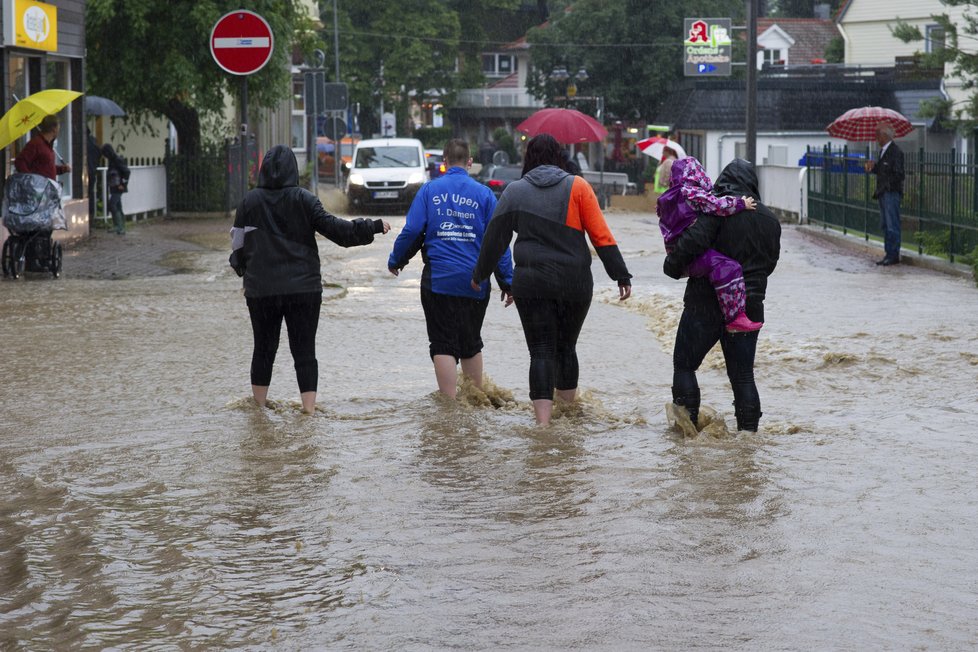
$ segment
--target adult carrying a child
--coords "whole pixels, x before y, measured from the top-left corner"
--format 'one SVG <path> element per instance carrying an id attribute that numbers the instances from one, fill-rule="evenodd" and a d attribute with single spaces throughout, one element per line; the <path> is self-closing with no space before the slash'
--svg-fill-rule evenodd
<path id="1" fill-rule="evenodd" d="M 760 201 L 757 176 L 752 163 L 736 158 L 722 170 L 713 188 L 717 196 L 750 197 L 758 202 L 754 211 L 745 210 L 727 217 L 703 213 L 671 243 L 671 250 L 664 261 L 663 270 L 668 276 L 679 279 L 695 259 L 710 248 L 740 263 L 746 287 L 746 315 L 755 322 L 764 322 L 764 303 L 768 277 L 774 270 L 779 259 L 781 226 L 773 213 Z M 701 404 L 696 372 L 708 352 L 719 342 L 723 352 L 727 372 L 732 388 L 738 430 L 756 431 L 761 415 L 761 404 L 754 377 L 754 361 L 759 331 L 736 333 L 727 331 L 723 314 L 716 293 L 707 276 L 689 277 L 684 297 L 684 308 L 677 331 L 673 357 L 674 372 L 672 390 L 673 402 L 686 408 L 695 426 Z"/>

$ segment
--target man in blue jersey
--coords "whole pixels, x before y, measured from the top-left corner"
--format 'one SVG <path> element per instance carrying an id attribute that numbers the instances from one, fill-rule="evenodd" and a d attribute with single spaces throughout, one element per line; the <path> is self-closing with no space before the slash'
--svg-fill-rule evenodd
<path id="1" fill-rule="evenodd" d="M 484 233 L 495 208 L 496 200 L 490 189 L 469 177 L 467 170 L 472 161 L 467 141 L 452 138 L 443 150 L 447 171 L 443 176 L 424 185 L 417 194 L 408 212 L 405 225 L 395 242 L 387 264 L 390 272 L 396 276 L 417 252 L 421 251 L 424 264 L 421 282 L 421 299 L 430 344 L 429 350 L 440 392 L 454 399 L 457 389 L 457 364 L 461 362 L 462 373 L 478 387 L 482 387 L 483 369 L 481 329 L 489 300 L 490 286 L 487 279 L 476 292 L 469 284 L 479 253 Z M 494 272 L 506 306 L 511 305 L 512 259 L 508 248 Z"/>

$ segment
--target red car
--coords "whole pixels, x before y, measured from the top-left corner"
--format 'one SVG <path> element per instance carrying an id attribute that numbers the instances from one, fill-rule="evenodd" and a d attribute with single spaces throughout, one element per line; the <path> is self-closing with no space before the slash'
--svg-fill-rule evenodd
<path id="1" fill-rule="evenodd" d="M 498 198 L 509 183 L 522 177 L 522 165 L 502 165 L 488 164 L 483 166 L 479 173 L 475 178 L 478 181 L 489 187 Z"/>

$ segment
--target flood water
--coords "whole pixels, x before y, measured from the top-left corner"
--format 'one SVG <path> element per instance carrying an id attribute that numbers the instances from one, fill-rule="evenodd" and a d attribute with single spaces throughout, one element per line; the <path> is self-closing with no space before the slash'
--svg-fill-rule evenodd
<path id="1" fill-rule="evenodd" d="M 634 277 L 634 296 L 624 307 L 595 259 L 596 296 L 580 341 L 582 400 L 544 429 L 533 427 L 527 380 L 528 359 L 515 308 L 492 302 L 484 326 L 486 371 L 495 386 L 488 397 L 470 391 L 457 403 L 437 398 L 418 295 L 419 259 L 396 279 L 385 268 L 397 229 L 368 247 L 344 250 L 322 240 L 324 277 L 331 284 L 319 329 L 320 413 L 302 416 L 287 344 L 281 344 L 267 410 L 252 405 L 248 377 L 252 337 L 245 304 L 224 252 L 201 253 L 190 274 L 111 281 L 71 279 L 40 278 L 0 283 L 0 648 L 487 649 L 974 649 L 978 644 L 978 447 L 974 446 L 978 408 L 978 291 L 972 282 L 908 266 L 879 269 L 868 259 L 826 246 L 786 226 L 781 264 L 771 280 L 756 366 L 764 413 L 758 434 L 734 433 L 731 396 L 718 353 L 712 353 L 700 375 L 705 405 L 717 410 L 719 427 L 691 439 L 669 425 L 664 407 L 670 398 L 672 340 L 684 284 L 662 276 L 662 240 L 647 214 L 608 215 Z"/>

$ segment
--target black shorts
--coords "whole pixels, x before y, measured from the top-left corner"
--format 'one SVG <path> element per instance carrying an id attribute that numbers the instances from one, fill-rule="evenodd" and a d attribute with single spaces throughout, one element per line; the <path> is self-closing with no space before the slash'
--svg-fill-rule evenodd
<path id="1" fill-rule="evenodd" d="M 428 336 L 430 344 L 429 348 L 430 356 L 441 355 L 449 355 L 457 359 L 465 359 L 473 357 L 482 351 L 483 345 L 481 330 L 489 299 L 479 299 L 434 293 L 429 289 L 421 287 L 421 302 L 425 316 Z"/>

